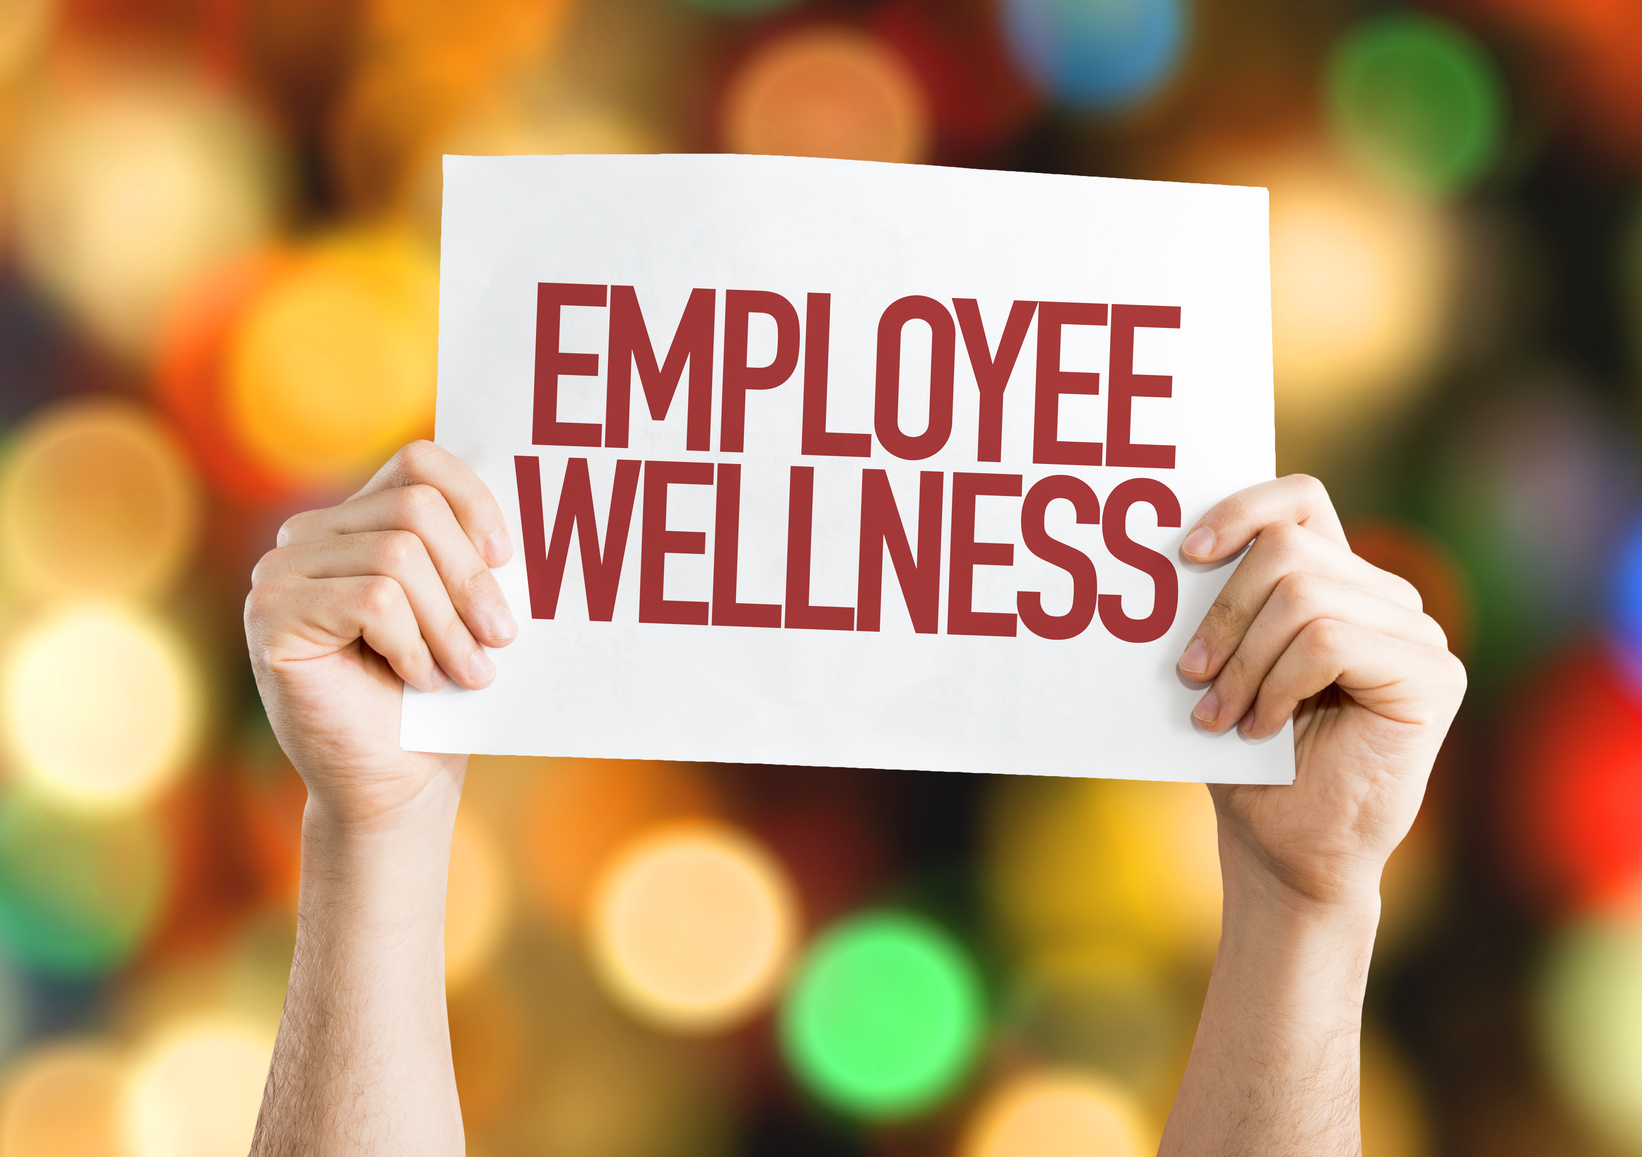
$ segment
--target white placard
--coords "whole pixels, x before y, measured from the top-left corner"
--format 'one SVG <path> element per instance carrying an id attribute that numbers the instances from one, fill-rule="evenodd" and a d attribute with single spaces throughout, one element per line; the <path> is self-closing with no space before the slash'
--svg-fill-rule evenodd
<path id="1" fill-rule="evenodd" d="M 412 750 L 802 764 L 1232 782 L 1291 782 L 1291 734 L 1263 743 L 1201 733 L 1189 716 L 1199 693 L 1174 666 L 1230 569 L 1193 567 L 1178 554 L 1185 529 L 1216 500 L 1275 472 L 1266 190 L 804 159 L 719 156 L 446 157 L 437 438 L 488 483 L 508 518 L 516 554 L 496 575 L 522 626 L 488 690 L 405 694 L 401 742 Z"/>

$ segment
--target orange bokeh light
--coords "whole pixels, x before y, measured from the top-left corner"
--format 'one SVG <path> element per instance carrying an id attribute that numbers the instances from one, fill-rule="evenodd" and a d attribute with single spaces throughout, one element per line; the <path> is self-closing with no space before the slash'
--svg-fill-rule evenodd
<path id="1" fill-rule="evenodd" d="M 175 439 L 151 411 L 123 400 L 103 399 L 63 403 L 39 413 L 22 429 L 0 469 L 0 555 L 9 584 L 30 596 L 150 596 L 164 593 L 190 561 L 199 533 L 201 503 L 197 482 Z"/>
<path id="2" fill-rule="evenodd" d="M 1355 522 L 1346 529 L 1353 552 L 1374 566 L 1406 578 L 1420 593 L 1424 609 L 1445 632 L 1450 650 L 1463 658 L 1468 650 L 1473 631 L 1474 609 L 1465 577 L 1460 565 L 1444 545 L 1425 532 L 1401 523 L 1380 520 Z"/>
<path id="3" fill-rule="evenodd" d="M 930 113 L 915 75 L 885 44 L 865 34 L 848 28 L 810 27 L 790 32 L 761 46 L 732 79 L 723 104 L 722 135 L 726 147 L 733 152 L 900 162 L 925 160 L 931 144 Z"/>
<path id="4" fill-rule="evenodd" d="M 565 924 L 580 924 L 596 877 L 613 851 L 633 833 L 666 820 L 712 816 L 718 809 L 716 790 L 692 765 L 654 761 L 563 759 L 546 761 L 538 784 L 523 809 L 525 870 L 532 895 L 548 915 Z"/>
<path id="5" fill-rule="evenodd" d="M 697 822 L 669 824 L 641 834 L 614 855 L 602 874 L 593 901 L 589 933 L 595 972 L 617 1003 L 649 1024 L 685 1033 L 718 1031 L 734 1026 L 759 1010 L 774 994 L 790 960 L 800 923 L 795 897 L 785 871 L 763 847 L 737 829 L 719 823 Z"/>
<path id="6" fill-rule="evenodd" d="M 26 1053 L 13 1062 L 0 1093 L 0 1154 L 19 1157 L 50 1154 L 54 1157 L 125 1157 L 117 1129 L 116 1110 L 122 1072 L 122 1057 L 112 1044 L 90 1039 L 52 1042 Z"/>
<path id="7" fill-rule="evenodd" d="M 1107 1079 L 1080 1072 L 1044 1072 L 1019 1076 L 988 1096 L 965 1132 L 960 1157 L 1081 1157 L 1098 1154 L 1102 1157 L 1138 1157 L 1156 1150 L 1154 1132 L 1145 1121 L 1132 1093 Z"/>

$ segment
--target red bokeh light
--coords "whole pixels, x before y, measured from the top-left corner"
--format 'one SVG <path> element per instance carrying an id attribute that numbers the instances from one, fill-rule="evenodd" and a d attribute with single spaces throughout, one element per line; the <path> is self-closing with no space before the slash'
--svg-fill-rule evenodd
<path id="1" fill-rule="evenodd" d="M 1642 881 L 1642 706 L 1632 694 L 1614 659 L 1598 646 L 1580 649 L 1546 668 L 1523 694 L 1506 730 L 1503 746 L 1508 771 L 1502 831 L 1504 855 L 1523 893 L 1534 902 L 1558 909 L 1580 908 L 1623 896 Z"/>

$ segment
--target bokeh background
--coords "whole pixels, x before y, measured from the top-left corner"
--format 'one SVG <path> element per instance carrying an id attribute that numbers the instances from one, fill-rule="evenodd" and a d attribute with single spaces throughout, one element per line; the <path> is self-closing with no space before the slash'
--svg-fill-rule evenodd
<path id="1" fill-rule="evenodd" d="M 1392 861 L 1367 1009 L 1363 1111 L 1367 1157 L 1642 1154 L 1642 426 L 1642 9 L 1632 0 L 1436 0 L 1424 6 L 1318 0 L 0 0 L 0 1157 L 230 1157 L 246 1150 L 293 947 L 302 786 L 273 741 L 246 663 L 239 615 L 251 567 L 289 513 L 344 497 L 401 441 L 431 432 L 441 153 L 738 150 L 1270 186 L 1280 465 L 1327 481 L 1361 554 L 1414 580 L 1471 670 L 1472 690 L 1413 834 Z M 1207 794 L 1183 785 L 579 761 L 475 759 L 457 827 L 448 932 L 451 1030 L 471 1152 L 579 1157 L 709 1157 L 720 1154 L 1059 1157 L 1150 1153 L 1184 1064 L 1217 936 L 1219 880 Z"/>

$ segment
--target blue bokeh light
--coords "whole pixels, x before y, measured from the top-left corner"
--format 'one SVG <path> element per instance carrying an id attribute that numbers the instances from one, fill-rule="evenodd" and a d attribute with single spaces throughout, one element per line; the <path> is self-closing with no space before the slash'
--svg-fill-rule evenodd
<path id="1" fill-rule="evenodd" d="M 1609 594 L 1612 635 L 1624 652 L 1627 663 L 1642 674 L 1642 518 L 1631 525 L 1620 544 L 1614 560 Z"/>
<path id="2" fill-rule="evenodd" d="M 1092 111 L 1115 111 L 1137 104 L 1154 94 L 1174 76 L 1183 55 L 1190 20 L 1185 0 L 1005 0 L 1001 10 L 1004 36 L 1014 60 L 1024 73 L 1062 104 Z"/>

